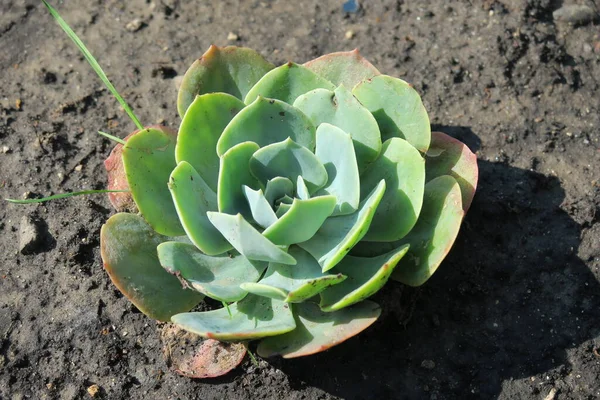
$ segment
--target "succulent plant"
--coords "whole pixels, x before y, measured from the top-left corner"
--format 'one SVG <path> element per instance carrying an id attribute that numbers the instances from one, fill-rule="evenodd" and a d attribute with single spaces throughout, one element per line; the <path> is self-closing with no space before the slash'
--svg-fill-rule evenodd
<path id="1" fill-rule="evenodd" d="M 292 62 L 276 67 L 248 48 L 212 46 L 184 75 L 177 100 L 182 122 L 177 134 L 163 127 L 147 127 L 132 134 L 107 163 L 114 190 L 128 187 L 139 214 L 116 214 L 102 227 L 101 240 L 103 262 L 114 283 L 145 313 L 156 320 L 171 321 L 186 330 L 206 338 L 228 341 L 260 340 L 257 352 L 262 356 L 297 357 L 323 351 L 370 326 L 380 314 L 380 306 L 368 299 L 391 278 L 412 286 L 421 285 L 433 274 L 451 247 L 474 194 L 477 178 L 476 159 L 464 144 L 442 133 L 431 133 L 428 115 L 416 90 L 405 81 L 381 74 L 356 51 L 329 54 L 300 66 Z M 228 304 L 220 309 L 189 313 L 203 295 Z"/>
<path id="2" fill-rule="evenodd" d="M 440 132 L 431 132 L 428 116 L 417 91 L 405 81 L 382 74 L 356 51 L 331 53 L 301 65 L 289 62 L 276 68 L 251 48 L 213 46 L 185 72 L 176 104 L 182 121 L 177 133 L 161 126 L 142 127 L 117 144 L 105 163 L 109 177 L 108 190 L 129 192 L 109 193 L 111 203 L 122 212 L 112 216 L 101 229 L 101 255 L 111 280 L 145 315 L 160 321 L 170 321 L 187 331 L 205 338 L 235 342 L 259 339 L 257 350 L 260 356 L 299 357 L 323 351 L 361 332 L 379 318 L 381 307 L 370 299 L 390 278 L 411 286 L 421 285 L 434 273 L 452 246 L 475 191 L 478 173 L 475 155 L 461 142 Z M 222 308 L 199 312 L 190 312 L 205 296 L 223 303 Z"/>

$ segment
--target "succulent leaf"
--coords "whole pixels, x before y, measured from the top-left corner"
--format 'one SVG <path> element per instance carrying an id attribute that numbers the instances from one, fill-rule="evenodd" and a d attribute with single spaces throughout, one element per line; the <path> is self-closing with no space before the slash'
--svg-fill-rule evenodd
<path id="1" fill-rule="evenodd" d="M 250 104 L 256 100 L 259 96 L 280 100 L 292 105 L 296 99 L 301 95 L 311 90 L 319 88 L 329 89 L 333 90 L 335 85 L 303 66 L 288 61 L 288 63 L 274 69 L 265 74 L 248 93 L 244 101 L 246 104 Z"/>
<path id="2" fill-rule="evenodd" d="M 369 230 L 364 239 L 368 241 L 394 241 L 403 237 L 413 228 L 421 211 L 425 181 L 425 161 L 419 152 L 405 140 L 398 138 L 391 138 L 383 144 L 382 152 L 379 157 L 361 177 L 361 198 L 370 193 L 382 177 L 386 182 L 386 191 L 377 209 Z"/>
<path id="3" fill-rule="evenodd" d="M 331 53 L 305 63 L 304 66 L 318 74 L 336 85 L 343 85 L 348 88 L 352 88 L 360 82 L 380 74 L 380 73 L 373 65 L 360 55 L 358 49 L 352 51 Z"/>
<path id="4" fill-rule="evenodd" d="M 234 116 L 245 107 L 244 103 L 234 96 L 224 93 L 210 93 L 196 97 L 183 118 L 179 129 L 175 153 L 177 163 L 184 161 L 189 162 L 213 191 L 217 192 L 219 157 L 215 151 L 218 139 L 225 128 Z"/>
<path id="5" fill-rule="evenodd" d="M 286 140 L 268 145 L 256 151 L 252 156 L 249 163 L 251 173 L 261 182 L 266 182 L 277 177 L 285 177 L 293 182 L 297 182 L 298 177 L 302 176 L 309 190 L 313 192 L 322 187 L 327 183 L 328 178 L 325 168 L 313 152 L 295 142 L 288 137 Z"/>
<path id="6" fill-rule="evenodd" d="M 258 346 L 257 352 L 262 357 L 268 357 L 279 355 L 285 358 L 292 358 L 310 355 L 324 351 L 356 335 L 374 323 L 381 314 L 380 305 L 368 300 L 362 302 L 335 312 L 323 312 L 316 303 L 306 302 L 293 305 L 296 324 L 296 329 L 288 333 L 263 339 Z"/>
<path id="7" fill-rule="evenodd" d="M 239 99 L 243 100 L 251 88 L 270 70 L 275 67 L 255 51 L 251 49 L 231 46 L 221 48 L 213 45 L 208 50 L 201 58 L 194 62 L 184 75 L 179 91 L 177 104 L 179 115 L 183 118 L 189 106 L 194 100 L 197 95 L 215 92 L 221 92 L 231 94 Z"/>
<path id="8" fill-rule="evenodd" d="M 257 295 L 270 297 L 287 302 L 291 302 L 295 303 L 304 301 L 318 294 L 330 286 L 342 282 L 346 277 L 341 274 L 324 274 L 318 262 L 309 254 L 297 246 L 290 247 L 289 252 L 297 261 L 297 265 L 292 266 L 276 263 L 270 263 L 264 276 L 258 283 L 245 283 L 240 286 L 245 290 Z"/>
<path id="9" fill-rule="evenodd" d="M 292 205 L 294 198 L 293 198 L 288 195 L 284 195 L 283 197 L 278 200 L 277 201 L 281 203 L 286 203 L 284 204 Z"/>
<path id="10" fill-rule="evenodd" d="M 341 129 L 329 124 L 323 123 L 317 128 L 317 135 L 316 156 L 323 164 L 327 172 L 328 177 L 328 181 L 324 188 L 319 191 L 316 195 L 325 194 L 334 195 L 337 200 L 332 216 L 354 213 L 357 209 L 360 201 L 360 181 L 356 157 L 351 137 Z"/>
<path id="11" fill-rule="evenodd" d="M 149 127 L 131 136 L 127 141 L 122 151 L 123 164 L 132 196 L 140 212 L 153 229 L 160 234 L 171 236 L 185 235 L 185 231 L 181 225 L 167 185 L 171 171 L 176 167 L 174 152 L 175 148 L 176 134 L 166 128 L 154 127 Z"/>
<path id="12" fill-rule="evenodd" d="M 246 291 L 240 288 L 240 285 L 246 282 L 257 282 L 267 267 L 267 264 L 262 262 L 251 262 L 243 256 L 239 255 L 233 257 L 227 254 L 219 257 L 208 256 L 203 254 L 190 244 L 178 242 L 164 242 L 157 247 L 158 257 L 163 268 L 173 275 L 177 276 L 185 285 L 211 298 L 225 302 L 232 302 L 239 301 L 247 295 Z"/>
<path id="13" fill-rule="evenodd" d="M 171 174 L 168 185 L 181 223 L 188 237 L 197 248 L 209 255 L 218 255 L 233 248 L 207 218 L 206 211 L 217 211 L 217 196 L 197 172 L 192 165 L 185 161 L 181 161 Z"/>
<path id="14" fill-rule="evenodd" d="M 250 219 L 252 214 L 243 188 L 246 186 L 254 189 L 258 189 L 260 184 L 250 172 L 249 167 L 249 163 L 253 155 L 259 148 L 257 144 L 252 142 L 243 142 L 229 149 L 220 159 L 220 164 L 217 199 L 219 211 L 224 213 L 233 214 L 240 213 Z"/>
<path id="15" fill-rule="evenodd" d="M 362 258 L 350 256 L 345 257 L 336 267 L 335 270 L 348 277 L 345 281 L 337 285 L 331 287 L 321 293 L 321 299 L 320 306 L 323 311 L 327 312 L 336 311 L 360 302 L 374 294 L 385 285 L 399 262 L 409 250 L 408 244 L 398 248 L 391 252 L 377 257 L 369 258 Z"/>
<path id="16" fill-rule="evenodd" d="M 214 311 L 182 313 L 172 316 L 171 321 L 182 328 L 203 337 L 227 341 L 236 341 L 247 340 L 283 334 L 294 329 L 296 325 L 289 305 L 281 301 L 261 296 L 249 294 L 242 300 L 229 306 L 229 310 L 222 308 Z"/>
<path id="17" fill-rule="evenodd" d="M 254 102 L 246 107 L 234 117 L 224 130 L 217 144 L 217 152 L 220 157 L 228 150 L 239 143 L 250 141 L 257 143 L 260 148 L 273 143 L 284 141 L 289 138 L 313 152 L 315 145 L 315 127 L 308 117 L 299 110 L 284 102 L 277 100 L 258 97 Z"/>
<path id="18" fill-rule="evenodd" d="M 261 189 L 257 190 L 254 190 L 244 185 L 243 190 L 249 205 L 253 220 L 264 228 L 267 228 L 277 221 L 277 217 L 271 205 L 264 195 Z"/>
<path id="19" fill-rule="evenodd" d="M 233 215 L 215 212 L 208 212 L 207 214 L 210 221 L 239 253 L 243 255 L 250 260 L 260 261 L 275 262 L 292 265 L 296 265 L 296 260 L 286 252 L 265 237 L 243 218 L 241 214 Z"/>
<path id="20" fill-rule="evenodd" d="M 478 168 L 476 155 L 462 142 L 452 137 L 441 132 L 432 132 L 432 138 L 431 145 L 425 156 L 426 162 L 426 181 L 430 181 L 438 176 L 447 175 L 453 176 L 457 181 L 460 187 L 462 195 L 462 203 L 465 213 L 468 211 L 475 193 L 478 179 Z"/>
<path id="21" fill-rule="evenodd" d="M 296 187 L 296 191 L 298 198 L 302 200 L 306 200 L 310 199 L 310 193 L 305 181 L 301 175 L 299 175 L 297 179 Z"/>
<path id="22" fill-rule="evenodd" d="M 411 286 L 420 286 L 434 273 L 450 250 L 457 236 L 464 213 L 462 206 L 460 187 L 455 179 L 447 174 L 436 178 L 426 184 L 425 189 L 423 208 L 417 224 L 410 233 L 400 243 L 410 243 L 410 250 L 405 258 L 401 261 L 391 278 Z"/>
<path id="23" fill-rule="evenodd" d="M 306 241 L 313 237 L 322 224 L 332 213 L 336 203 L 336 198 L 333 196 L 320 196 L 306 200 L 294 199 L 289 210 L 281 217 L 264 231 L 263 234 L 269 240 L 278 245 L 289 245 Z"/>
<path id="24" fill-rule="evenodd" d="M 292 181 L 287 178 L 283 177 L 276 177 L 266 182 L 265 197 L 272 206 L 273 206 L 276 200 L 281 198 L 287 195 L 289 196 L 293 194 L 294 189 L 294 185 Z"/>
<path id="25" fill-rule="evenodd" d="M 282 218 L 291 208 L 291 204 L 283 203 L 284 202 L 280 203 L 276 211 L 276 215 L 278 218 Z"/>
<path id="26" fill-rule="evenodd" d="M 358 84 L 352 91 L 354 95 L 373 115 L 378 123 L 381 134 L 382 142 L 394 137 L 399 137 L 405 139 L 421 152 L 426 152 L 429 147 L 431 135 L 430 125 L 428 115 L 419 95 L 411 85 L 402 80 L 385 75 L 379 75 Z"/>
<path id="27" fill-rule="evenodd" d="M 358 167 L 361 172 L 372 162 L 376 159 L 381 149 L 382 141 L 377 122 L 369 110 L 360 103 L 346 87 L 340 86 L 333 91 L 320 89 L 309 92 L 301 96 L 294 102 L 294 106 L 307 115 L 316 126 L 324 123 L 328 123 L 338 127 L 351 136 L 353 141 Z"/>
<path id="28" fill-rule="evenodd" d="M 183 289 L 179 281 L 163 269 L 158 260 L 156 248 L 159 244 L 170 239 L 156 233 L 144 220 L 141 216 L 127 213 L 114 214 L 103 226 L 100 233 L 101 247 L 101 254 L 105 269 L 116 287 L 142 312 L 151 318 L 163 321 L 168 321 L 172 315 L 190 310 L 202 300 L 202 295 L 193 291 Z"/>
<path id="29" fill-rule="evenodd" d="M 382 179 L 377 186 L 360 204 L 358 210 L 353 214 L 328 218 L 317 232 L 310 240 L 297 244 L 312 255 L 320 264 L 324 273 L 334 267 L 366 234 L 376 210 L 383 196 L 386 189 L 386 181 Z"/>

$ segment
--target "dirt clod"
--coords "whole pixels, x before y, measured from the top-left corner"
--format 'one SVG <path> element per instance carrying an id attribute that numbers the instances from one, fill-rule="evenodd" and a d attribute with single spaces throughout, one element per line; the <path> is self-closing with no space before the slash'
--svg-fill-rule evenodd
<path id="1" fill-rule="evenodd" d="M 19 250 L 23 255 L 31 254 L 38 250 L 43 241 L 43 233 L 40 225 L 40 221 L 26 215 L 21 218 L 19 226 Z"/>

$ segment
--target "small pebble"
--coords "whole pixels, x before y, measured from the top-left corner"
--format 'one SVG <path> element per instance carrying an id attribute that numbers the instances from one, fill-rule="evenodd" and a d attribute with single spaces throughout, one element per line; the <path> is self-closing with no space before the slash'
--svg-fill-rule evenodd
<path id="1" fill-rule="evenodd" d="M 426 369 L 430 370 L 434 369 L 436 365 L 434 361 L 430 360 L 423 360 L 421 364 L 421 367 Z"/>
<path id="2" fill-rule="evenodd" d="M 76 169 L 74 170 L 78 172 L 82 171 L 83 167 L 83 165 L 79 164 L 81 165 L 77 165 L 74 169 Z"/>
<path id="3" fill-rule="evenodd" d="M 94 397 L 99 393 L 100 387 L 96 384 L 89 386 L 87 389 L 88 394 L 92 397 Z"/>
<path id="4" fill-rule="evenodd" d="M 239 36 L 233 32 L 229 32 L 228 37 L 227 35 L 227 40 L 230 41 L 237 41 L 239 40 Z"/>
<path id="5" fill-rule="evenodd" d="M 143 23 L 141 19 L 137 18 L 126 24 L 126 29 L 131 32 L 135 32 L 141 29 L 143 25 Z"/>
<path id="6" fill-rule="evenodd" d="M 555 21 L 566 22 L 572 24 L 579 25 L 583 25 L 588 23 L 594 20 L 597 16 L 592 8 L 588 6 L 584 5 L 567 5 L 558 9 L 553 12 L 553 18 Z"/>
<path id="7" fill-rule="evenodd" d="M 548 394 L 544 399 L 545 400 L 554 400 L 557 393 L 557 389 L 553 387 Z"/>
<path id="8" fill-rule="evenodd" d="M 360 6 L 359 2 L 356 0 L 347 0 L 343 5 L 343 11 L 347 13 L 355 13 L 359 10 Z"/>
<path id="9" fill-rule="evenodd" d="M 4 145 L 3 147 L 2 145 L 2 153 L 4 153 L 5 154 L 10 152 L 11 150 L 8 146 Z"/>
<path id="10" fill-rule="evenodd" d="M 354 38 L 355 34 L 356 33 L 352 30 L 347 30 L 345 34 L 345 38 L 349 40 L 353 38 Z"/>

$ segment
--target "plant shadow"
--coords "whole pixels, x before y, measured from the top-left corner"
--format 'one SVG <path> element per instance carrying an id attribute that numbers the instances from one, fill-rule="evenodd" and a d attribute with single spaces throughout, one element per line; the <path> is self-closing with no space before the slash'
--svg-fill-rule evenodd
<path id="1" fill-rule="evenodd" d="M 360 335 L 324 353 L 293 360 L 274 359 L 270 363 L 286 372 L 293 386 L 302 387 L 309 385 L 346 399 L 428 398 L 433 395 L 451 398 L 498 398 L 505 381 L 533 376 L 555 370 L 564 375 L 569 373 L 568 350 L 600 335 L 597 312 L 600 307 L 600 284 L 590 269 L 577 257 L 581 228 L 561 207 L 565 194 L 557 178 L 499 163 L 479 161 L 480 177 L 477 192 L 453 249 L 434 276 L 422 288 L 414 289 L 392 282 L 372 299 L 382 305 L 384 313 L 376 324 Z M 467 127 L 437 127 L 436 128 L 462 140 L 474 151 L 479 147 L 479 138 Z M 536 391 L 547 390 L 536 382 L 532 383 L 530 396 L 537 396 Z"/>

